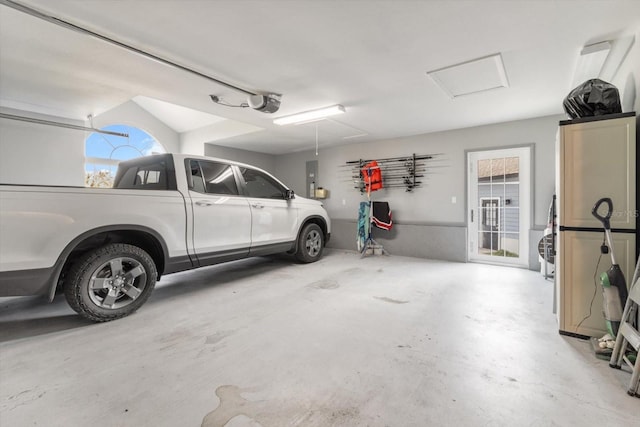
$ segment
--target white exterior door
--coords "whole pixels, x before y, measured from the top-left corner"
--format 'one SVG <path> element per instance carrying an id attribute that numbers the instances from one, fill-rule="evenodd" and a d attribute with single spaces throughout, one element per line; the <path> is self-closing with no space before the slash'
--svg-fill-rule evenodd
<path id="1" fill-rule="evenodd" d="M 468 253 L 468 259 L 471 261 L 528 266 L 529 250 L 530 208 L 530 168 L 530 147 L 474 152 L 468 153 Z"/>

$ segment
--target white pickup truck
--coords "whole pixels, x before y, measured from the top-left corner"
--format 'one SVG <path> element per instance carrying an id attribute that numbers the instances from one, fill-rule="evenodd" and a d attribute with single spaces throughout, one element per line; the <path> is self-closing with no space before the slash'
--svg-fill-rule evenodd
<path id="1" fill-rule="evenodd" d="M 120 163 L 113 189 L 69 187 L 0 185 L 0 296 L 47 295 L 53 300 L 57 288 L 61 287 L 70 306 L 81 315 L 93 321 L 108 321 L 128 315 L 138 309 L 147 299 L 162 275 L 248 257 L 288 252 L 304 263 L 318 261 L 330 236 L 330 219 L 320 202 L 296 196 L 281 182 L 263 170 L 241 163 L 199 156 L 164 154 L 140 158 Z"/>

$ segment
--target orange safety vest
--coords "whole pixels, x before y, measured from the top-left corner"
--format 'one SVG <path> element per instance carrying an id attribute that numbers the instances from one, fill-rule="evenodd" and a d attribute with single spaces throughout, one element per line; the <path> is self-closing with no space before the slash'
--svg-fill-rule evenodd
<path id="1" fill-rule="evenodd" d="M 375 191 L 383 188 L 382 175 L 381 170 L 376 161 L 375 160 L 368 163 L 361 169 L 361 173 L 363 177 L 364 184 L 367 191 Z"/>

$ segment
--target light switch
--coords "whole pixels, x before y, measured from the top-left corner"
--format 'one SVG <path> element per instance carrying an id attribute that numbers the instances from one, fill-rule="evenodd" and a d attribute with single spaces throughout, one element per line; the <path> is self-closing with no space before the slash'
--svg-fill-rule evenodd
<path id="1" fill-rule="evenodd" d="M 451 198 L 451 202 L 452 204 L 456 204 L 457 203 L 457 199 L 456 196 L 452 196 Z"/>

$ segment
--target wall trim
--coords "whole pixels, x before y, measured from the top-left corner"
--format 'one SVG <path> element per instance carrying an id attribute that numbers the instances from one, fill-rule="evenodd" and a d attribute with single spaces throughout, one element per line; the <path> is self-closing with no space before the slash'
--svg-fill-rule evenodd
<path id="1" fill-rule="evenodd" d="M 398 221 L 393 218 L 393 225 L 407 225 L 422 226 L 445 227 L 466 227 L 467 225 L 463 222 L 450 223 L 440 222 L 433 222 L 411 221 Z M 342 221 L 354 223 L 354 224 L 358 222 L 357 219 L 351 218 L 329 218 L 333 221 Z"/>

